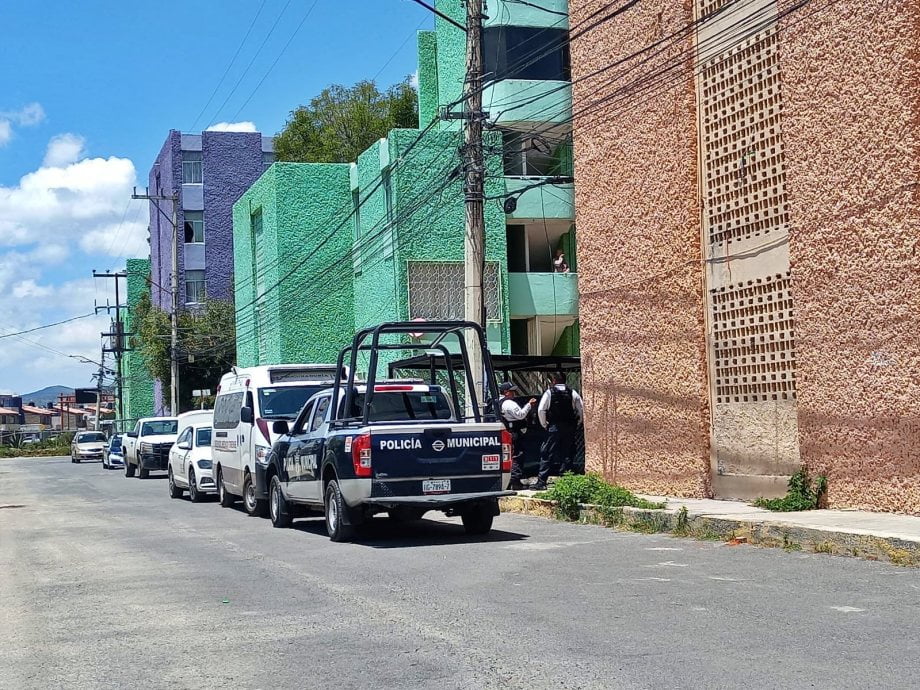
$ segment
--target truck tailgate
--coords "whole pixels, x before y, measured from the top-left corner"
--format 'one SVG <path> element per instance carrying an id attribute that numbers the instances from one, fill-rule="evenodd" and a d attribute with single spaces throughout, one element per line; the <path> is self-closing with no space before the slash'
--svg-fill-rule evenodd
<path id="1" fill-rule="evenodd" d="M 373 494 L 392 496 L 428 495 L 498 491 L 502 489 L 502 460 L 503 456 L 501 424 L 450 424 L 424 427 L 397 425 L 371 428 L 371 452 L 374 482 Z"/>

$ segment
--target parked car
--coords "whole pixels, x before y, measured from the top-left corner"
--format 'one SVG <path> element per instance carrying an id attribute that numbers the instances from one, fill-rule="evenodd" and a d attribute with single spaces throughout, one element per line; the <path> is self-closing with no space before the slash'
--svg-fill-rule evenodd
<path id="1" fill-rule="evenodd" d="M 71 446 L 71 459 L 72 463 L 79 463 L 84 460 L 102 460 L 104 456 L 104 452 L 106 445 L 106 437 L 103 432 L 95 431 L 83 431 L 75 433 Z"/>
<path id="2" fill-rule="evenodd" d="M 114 434 L 111 438 L 104 451 L 102 464 L 104 469 L 111 469 L 124 466 L 123 447 L 123 434 Z"/>
<path id="3" fill-rule="evenodd" d="M 133 477 L 136 471 L 139 477 L 143 479 L 149 476 L 150 471 L 163 471 L 167 469 L 169 451 L 178 436 L 178 420 L 173 417 L 152 417 L 138 420 L 133 430 L 125 434 L 123 455 L 125 477 Z"/>
<path id="4" fill-rule="evenodd" d="M 430 509 L 459 516 L 468 534 L 487 534 L 499 512 L 498 498 L 510 494 L 511 436 L 497 417 L 497 391 L 491 371 L 491 360 L 481 327 L 472 322 L 396 322 L 361 331 L 339 357 L 340 370 L 346 353 L 352 352 L 350 371 L 354 371 L 358 351 L 369 353 L 370 368 L 367 384 L 355 385 L 353 375 L 312 397 L 292 424 L 280 419 L 273 423 L 274 431 L 280 434 L 271 451 L 266 475 L 270 482 L 269 513 L 275 528 L 290 525 L 295 504 L 324 509 L 328 534 L 333 541 L 349 541 L 356 527 L 377 513 L 386 512 L 396 521 L 420 519 Z M 465 333 L 472 331 L 482 352 L 483 381 L 475 382 L 464 351 L 465 391 L 475 391 L 478 383 L 485 386 L 485 396 L 493 402 L 481 406 L 474 398 L 467 413 L 457 391 L 463 386 L 451 380 L 450 399 L 443 386 L 412 381 L 377 381 L 375 368 L 380 352 L 399 348 L 386 338 L 421 331 L 433 336 L 432 350 L 449 357 L 447 346 L 463 345 Z M 404 349 L 418 348 L 410 343 Z"/>
<path id="5" fill-rule="evenodd" d="M 170 451 L 168 474 L 168 490 L 171 498 L 179 498 L 187 489 L 191 502 L 201 502 L 207 494 L 217 492 L 213 477 L 211 448 L 212 432 L 211 419 L 199 420 L 187 425 L 183 421 L 183 414 L 179 418 L 182 430 Z"/>
<path id="6" fill-rule="evenodd" d="M 291 364 L 234 369 L 222 377 L 215 401 L 213 455 L 215 480 L 222 505 L 230 505 L 241 496 L 248 514 L 265 516 L 268 493 L 265 474 L 271 445 L 278 436 L 270 427 L 275 420 L 293 421 L 309 398 L 317 392 L 332 385 L 336 370 L 335 364 Z"/>

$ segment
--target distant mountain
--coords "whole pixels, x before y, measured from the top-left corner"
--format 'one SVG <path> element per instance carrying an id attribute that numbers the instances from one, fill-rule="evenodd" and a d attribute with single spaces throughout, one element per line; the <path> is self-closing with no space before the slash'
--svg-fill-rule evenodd
<path id="1" fill-rule="evenodd" d="M 72 395 L 75 389 L 64 386 L 57 385 L 55 386 L 50 386 L 34 392 L 22 394 L 21 397 L 24 404 L 33 403 L 37 405 L 42 406 L 50 402 L 58 403 L 59 394 Z"/>

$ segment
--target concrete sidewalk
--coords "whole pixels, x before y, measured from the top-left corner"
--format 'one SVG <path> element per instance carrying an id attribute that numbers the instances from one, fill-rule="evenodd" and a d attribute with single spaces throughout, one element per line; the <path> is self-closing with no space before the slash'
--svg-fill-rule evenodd
<path id="1" fill-rule="evenodd" d="M 607 523 L 611 526 L 648 532 L 670 532 L 676 535 L 710 539 L 723 539 L 784 548 L 788 550 L 804 550 L 882 560 L 905 566 L 920 566 L 920 517 L 853 510 L 822 510 L 782 513 L 755 507 L 745 502 L 707 499 L 689 499 L 647 495 L 641 495 L 648 500 L 665 503 L 664 511 L 626 508 L 612 516 L 600 514 L 593 506 L 582 506 L 582 521 Z M 503 510 L 550 516 L 554 513 L 552 502 L 534 498 L 535 491 L 520 491 L 517 496 L 504 500 Z"/>

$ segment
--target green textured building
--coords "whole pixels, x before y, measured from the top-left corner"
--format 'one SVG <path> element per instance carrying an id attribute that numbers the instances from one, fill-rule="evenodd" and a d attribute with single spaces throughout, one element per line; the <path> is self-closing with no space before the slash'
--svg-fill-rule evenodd
<path id="1" fill-rule="evenodd" d="M 438 17 L 435 30 L 418 34 L 420 130 L 393 130 L 349 164 L 273 164 L 234 206 L 234 249 L 238 365 L 330 361 L 359 328 L 386 320 L 463 318 L 464 205 L 459 121 L 438 119 L 443 109 L 461 99 L 465 64 L 465 32 Z M 571 87 L 568 70 L 566 1 L 540 0 L 529 5 L 501 1 L 489 2 L 490 16 L 484 23 L 484 67 L 488 78 L 482 100 L 491 124 L 484 137 L 486 165 L 485 186 L 486 267 L 484 277 L 489 342 L 493 353 L 532 355 L 578 354 L 577 275 L 575 271 L 573 189 L 571 183 L 559 184 L 557 178 L 571 176 Z M 462 22 L 465 12 L 460 0 L 440 0 L 436 8 Z M 570 273 L 553 272 L 553 256 L 563 248 Z M 511 197 L 515 207 L 506 213 L 505 200 Z"/>
<path id="2" fill-rule="evenodd" d="M 147 369 L 141 353 L 130 349 L 122 357 L 124 410 L 125 420 L 130 420 L 155 415 L 154 400 L 154 381 Z M 125 319 L 125 332 L 131 333 L 135 332 L 135 310 L 142 295 L 149 294 L 149 280 L 151 263 L 149 259 L 129 259 L 126 264 L 127 280 L 127 313 Z"/>

